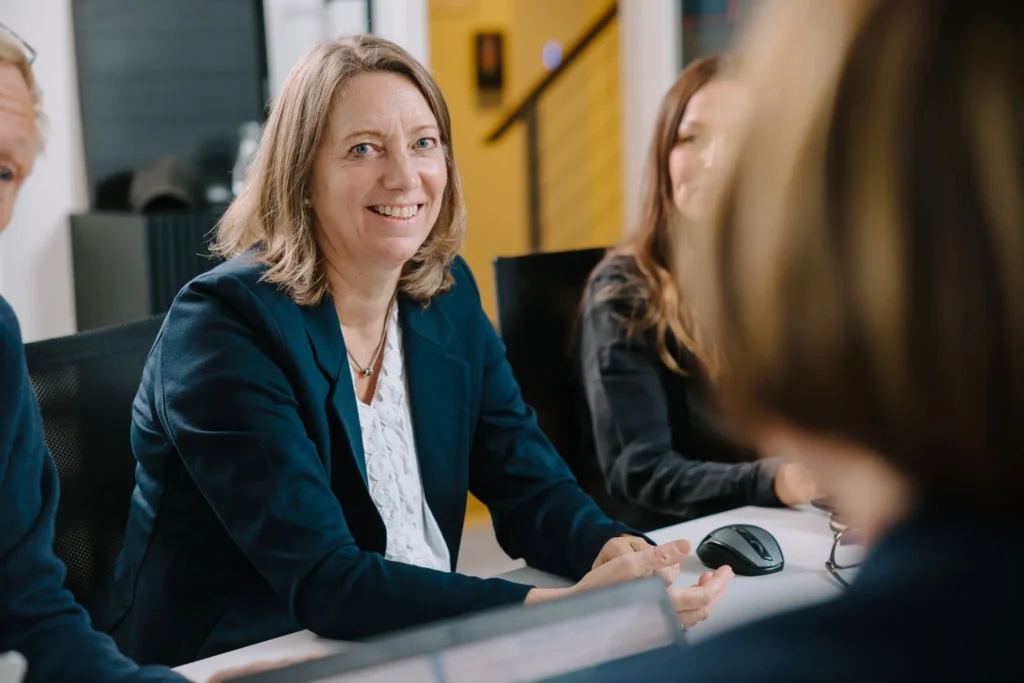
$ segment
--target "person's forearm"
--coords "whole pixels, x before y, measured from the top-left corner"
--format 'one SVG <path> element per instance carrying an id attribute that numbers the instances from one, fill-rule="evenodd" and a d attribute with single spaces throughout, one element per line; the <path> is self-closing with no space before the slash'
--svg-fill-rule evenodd
<path id="1" fill-rule="evenodd" d="M 575 594 L 575 586 L 562 588 L 534 588 L 529 591 L 524 601 L 524 605 L 530 605 L 562 599 Z"/>
<path id="2" fill-rule="evenodd" d="M 774 483 L 775 476 L 781 463 L 773 459 L 761 459 L 755 465 L 756 475 L 752 477 L 750 482 L 752 486 L 750 495 L 752 504 L 765 507 L 782 506 L 781 502 L 776 494 Z"/>
<path id="3" fill-rule="evenodd" d="M 694 517 L 718 511 L 724 507 L 763 504 L 757 492 L 762 488 L 758 484 L 764 477 L 765 468 L 758 462 L 725 463 L 704 461 L 687 458 L 673 450 L 657 453 L 646 451 L 631 451 L 627 449 L 614 458 L 614 466 L 608 474 L 612 492 L 622 499 L 655 512 L 683 517 Z"/>
<path id="4" fill-rule="evenodd" d="M 569 479 L 554 486 L 549 487 L 526 499 L 527 503 L 515 509 L 494 514 L 496 535 L 503 549 L 513 557 L 521 557 L 532 567 L 577 581 L 590 570 L 595 559 L 606 542 L 615 536 L 633 531 L 624 525 L 609 519 L 574 480 Z"/>
<path id="5" fill-rule="evenodd" d="M 530 590 L 529 586 L 497 578 L 483 579 L 386 560 L 378 554 L 366 552 L 355 556 L 339 553 L 321 563 L 296 591 L 292 609 L 300 625 L 323 637 L 342 640 L 357 640 L 438 620 L 511 604 L 522 604 Z"/>
<path id="6" fill-rule="evenodd" d="M 119 653 L 110 637 L 93 631 L 87 619 L 76 606 L 68 606 L 64 613 L 52 616 L 36 625 L 30 633 L 13 644 L 15 649 L 23 654 L 29 663 L 25 683 L 56 683 L 76 681 L 101 681 L 105 683 L 185 683 L 186 679 L 164 667 L 139 667 Z"/>

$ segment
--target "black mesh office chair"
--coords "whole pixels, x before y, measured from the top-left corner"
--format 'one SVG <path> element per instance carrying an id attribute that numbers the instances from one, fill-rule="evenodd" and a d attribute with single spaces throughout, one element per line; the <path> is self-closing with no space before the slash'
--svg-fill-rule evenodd
<path id="1" fill-rule="evenodd" d="M 507 351 L 507 356 L 526 401 L 536 412 L 539 425 L 566 461 L 584 489 L 593 496 L 604 489 L 594 454 L 580 453 L 581 422 L 576 408 L 580 399 L 577 376 L 574 368 L 576 325 L 582 298 L 589 274 L 606 253 L 604 248 L 591 249 L 495 258 L 494 262 L 499 330 Z"/>
<path id="2" fill-rule="evenodd" d="M 61 478 L 54 551 L 67 567 L 66 586 L 83 604 L 111 571 L 122 546 L 130 499 L 134 486 L 134 460 L 129 437 L 132 403 L 139 387 L 143 367 L 164 316 L 156 317 L 25 345 L 29 375 L 41 409 L 46 441 Z"/>

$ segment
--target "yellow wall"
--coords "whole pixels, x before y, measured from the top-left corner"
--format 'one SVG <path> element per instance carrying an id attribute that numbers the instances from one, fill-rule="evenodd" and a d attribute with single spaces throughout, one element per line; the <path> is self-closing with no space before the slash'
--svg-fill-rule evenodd
<path id="1" fill-rule="evenodd" d="M 526 246 L 526 198 L 523 179 L 525 160 L 522 151 L 523 131 L 514 131 L 498 145 L 486 146 L 483 142 L 497 118 L 495 109 L 481 109 L 477 103 L 474 57 L 474 37 L 477 31 L 499 31 L 506 35 L 506 84 L 514 71 L 508 61 L 510 35 L 513 22 L 513 0 L 473 0 L 450 4 L 465 9 L 437 10 L 431 2 L 430 25 L 431 67 L 448 103 L 452 119 L 454 149 L 465 195 L 468 217 L 468 232 L 463 254 L 476 275 L 485 307 L 493 319 L 494 295 L 491 259 L 494 255 L 522 253 Z M 436 3 L 442 8 L 448 3 Z"/>
<path id="2" fill-rule="evenodd" d="M 432 0 L 430 7 L 431 68 L 447 99 L 452 119 L 455 155 L 462 181 L 468 213 L 468 233 L 463 253 L 476 276 L 487 313 L 495 319 L 492 257 L 525 253 L 528 249 L 528 200 L 525 175 L 526 159 L 524 126 L 518 125 L 499 142 L 490 146 L 483 141 L 503 116 L 525 96 L 546 73 L 542 60 L 542 46 L 549 40 L 560 41 L 565 51 L 609 5 L 612 0 Z M 546 250 L 568 249 L 613 243 L 621 232 L 621 174 L 619 128 L 619 71 L 617 30 L 609 30 L 547 94 L 540 110 L 543 210 Z M 502 31 L 505 43 L 505 95 L 500 107 L 484 108 L 478 103 L 475 76 L 475 33 Z M 470 499 L 467 524 L 484 522 L 488 515 L 480 502 Z"/>
<path id="3" fill-rule="evenodd" d="M 611 4 L 611 0 L 433 0 L 430 7 L 431 66 L 447 100 L 452 117 L 455 153 L 465 193 L 468 216 L 468 235 L 463 253 L 476 275 L 486 309 L 495 318 L 492 257 L 525 253 L 528 248 L 528 201 L 525 173 L 526 159 L 524 126 L 518 125 L 499 142 L 488 146 L 483 140 L 502 118 L 546 73 L 542 60 L 543 44 L 556 39 L 566 49 Z M 619 70 L 617 29 L 608 30 L 546 96 L 540 110 L 545 251 L 612 243 L 621 233 L 621 194 Z M 474 35 L 480 31 L 501 31 L 505 37 L 505 96 L 501 108 L 483 108 L 478 105 L 474 69 Z"/>
<path id="4" fill-rule="evenodd" d="M 545 252 L 614 244 L 622 234 L 622 174 L 620 128 L 621 114 L 618 60 L 618 24 L 612 24 L 551 89 L 541 104 L 540 130 L 542 169 L 542 212 Z"/>

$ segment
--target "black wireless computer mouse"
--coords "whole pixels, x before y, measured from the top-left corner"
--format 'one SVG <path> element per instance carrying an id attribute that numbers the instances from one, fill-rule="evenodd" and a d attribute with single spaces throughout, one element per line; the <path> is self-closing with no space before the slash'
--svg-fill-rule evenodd
<path id="1" fill-rule="evenodd" d="M 757 526 L 742 524 L 735 524 L 722 527 L 713 531 L 701 541 L 697 549 L 697 555 L 704 565 L 714 570 L 723 565 L 729 565 L 735 574 L 745 576 L 756 576 L 774 573 L 783 570 L 784 558 L 777 540 L 767 531 Z"/>

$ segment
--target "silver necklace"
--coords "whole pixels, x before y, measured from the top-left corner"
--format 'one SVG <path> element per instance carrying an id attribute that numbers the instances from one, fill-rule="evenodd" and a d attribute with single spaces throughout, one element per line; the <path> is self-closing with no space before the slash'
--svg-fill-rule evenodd
<path id="1" fill-rule="evenodd" d="M 357 371 L 365 377 L 370 377 L 374 374 L 376 364 L 384 345 L 394 299 L 393 298 L 389 304 L 386 316 L 380 339 L 373 355 L 368 365 L 364 367 L 358 362 L 346 345 L 346 350 L 350 359 Z"/>

